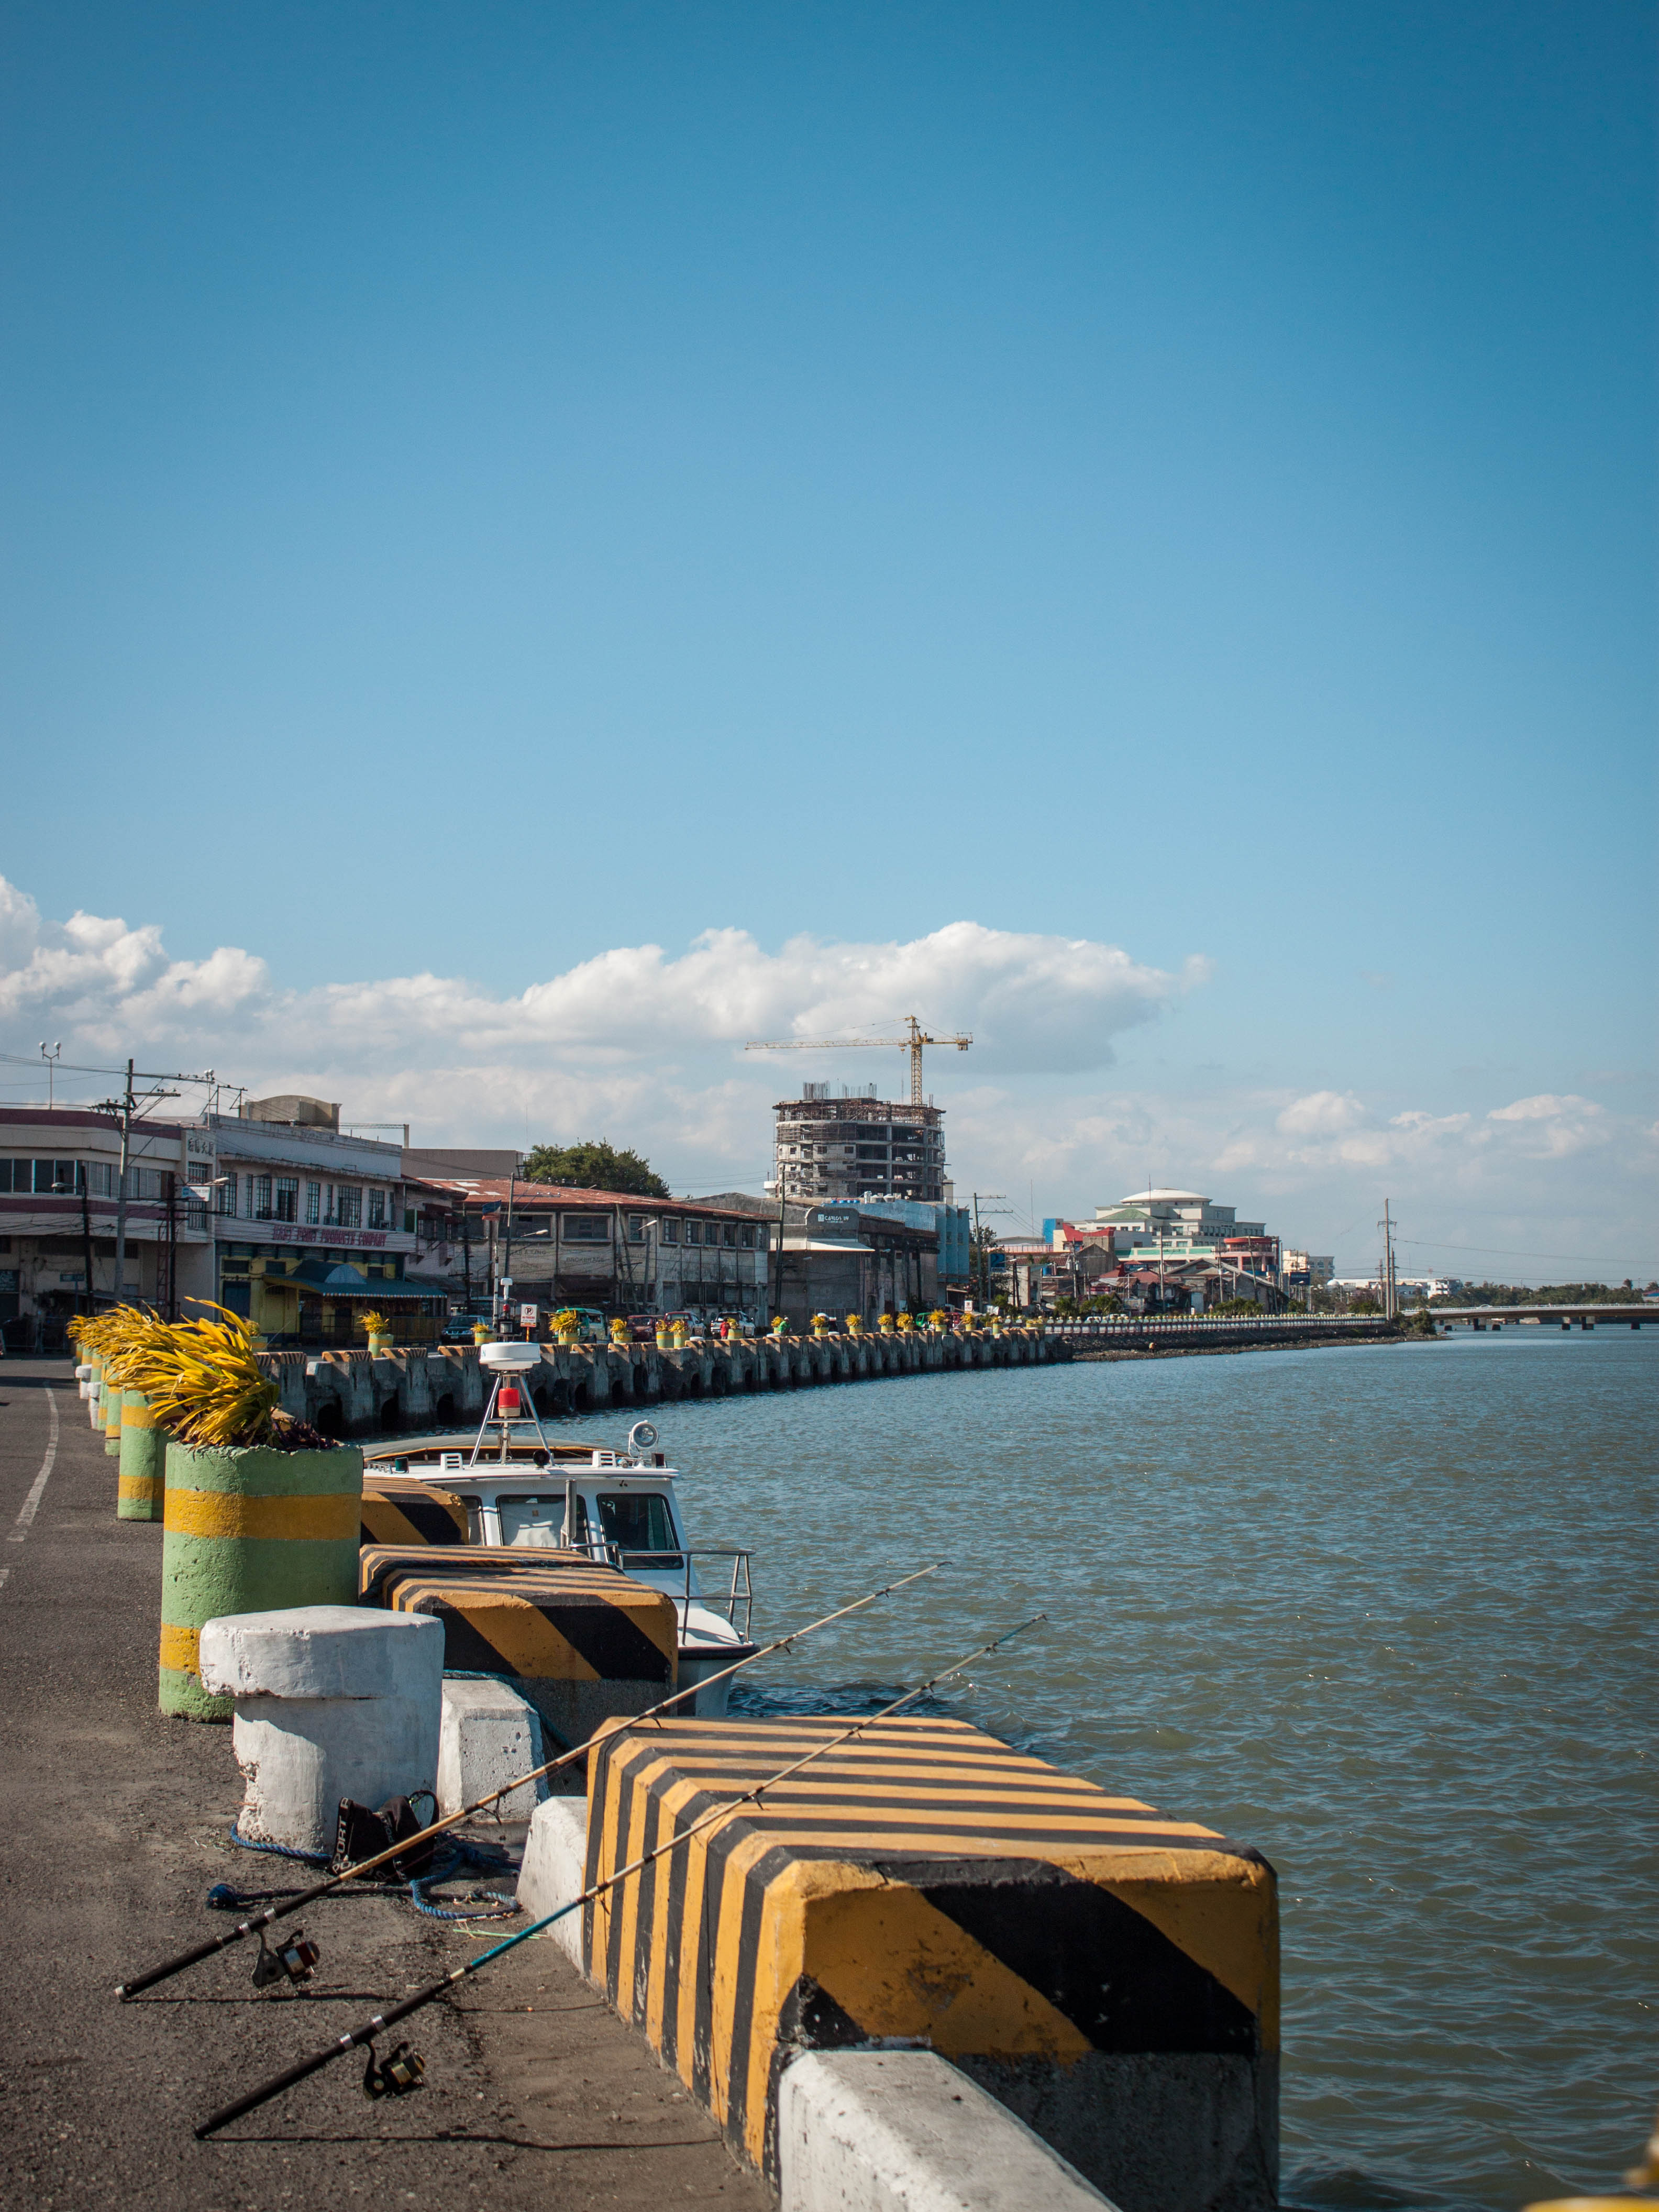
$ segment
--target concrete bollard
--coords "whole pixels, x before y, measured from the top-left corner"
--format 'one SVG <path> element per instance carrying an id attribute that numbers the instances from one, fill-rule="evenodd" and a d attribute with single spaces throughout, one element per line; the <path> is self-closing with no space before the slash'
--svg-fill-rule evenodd
<path id="1" fill-rule="evenodd" d="M 470 1540 L 468 1512 L 462 1500 L 451 1492 L 411 1478 L 383 1474 L 378 1469 L 364 1477 L 360 1541 L 365 1546 L 465 1545 Z"/>
<path id="2" fill-rule="evenodd" d="M 440 1814 L 451 1814 L 544 1763 L 540 1715 L 507 1682 L 496 1680 L 446 1679 L 443 1683 L 436 1790 Z M 546 1778 L 520 1787 L 495 1804 L 492 1815 L 505 1820 L 529 1820 L 549 1791 Z M 397 1619 L 427 1619 L 432 1616 L 399 1613 Z"/>
<path id="3" fill-rule="evenodd" d="M 94 1355 L 88 1363 L 91 1370 L 87 1392 L 88 1425 L 95 1431 L 102 1427 L 105 1418 L 101 1402 L 103 1365 L 102 1359 Z"/>
<path id="4" fill-rule="evenodd" d="M 539 1919 L 575 1901 L 586 1886 L 587 1808 L 585 1797 L 555 1796 L 538 1806 L 532 1815 L 522 1859 L 515 1897 L 521 1911 Z M 581 1912 L 571 1912 L 547 1931 L 580 1972 L 584 1970 Z"/>
<path id="5" fill-rule="evenodd" d="M 442 1677 L 442 1634 L 435 1623 L 343 1605 L 324 1604 L 216 1618 L 204 1624 L 199 1637 L 199 1674 L 204 1692 L 234 1703 L 233 1747 L 246 1787 L 237 1831 L 248 1840 L 325 1856 L 333 1852 L 339 1801 L 345 1796 L 374 1808 L 391 1797 L 434 1790 L 438 1760 Z"/>
<path id="6" fill-rule="evenodd" d="M 157 1425 L 144 1393 L 130 1389 L 123 1392 L 118 1487 L 117 1518 L 122 1520 L 155 1522 L 163 1519 L 167 1432 Z"/>
<path id="7" fill-rule="evenodd" d="M 558 1746 L 583 1743 L 607 1719 L 630 1717 L 660 1701 L 677 1685 L 678 1610 L 668 1595 L 575 1555 L 500 1547 L 430 1547 L 421 1549 L 371 1548 L 361 1555 L 359 1587 L 365 1603 L 434 1615 L 445 1625 L 447 1668 L 507 1679 L 535 1707 Z"/>
<path id="8" fill-rule="evenodd" d="M 105 1438 L 105 1449 L 106 1455 L 119 1458 L 125 1393 L 118 1386 L 106 1384 L 102 1394 L 100 1408 Z"/>
<path id="9" fill-rule="evenodd" d="M 1036 2135 L 960 2071 L 933 2051 L 810 2051 L 784 2070 L 779 2093 L 779 2212 L 1085 2212 L 1110 2202 Z"/>
<path id="10" fill-rule="evenodd" d="M 362 1474 L 362 1453 L 353 1446 L 287 1453 L 264 1447 L 196 1450 L 170 1441 L 166 1452 L 159 1701 L 162 1711 L 205 1720 L 230 1719 L 230 1700 L 205 1690 L 200 1679 L 198 1647 L 202 1625 L 215 1617 L 300 1606 L 349 1606 L 356 1596 Z"/>
<path id="11" fill-rule="evenodd" d="M 1275 2202 L 1278 2159 L 1278 1939 L 1274 1875 L 1257 1853 L 1031 1759 L 957 1721 L 893 1717 L 705 1831 L 647 1875 L 584 1909 L 584 1967 L 706 2105 L 733 2148 L 775 2180 L 779 2075 L 803 2051 L 924 2040 L 953 2062 L 1127 2212 L 1267 2212 Z M 846 1726 L 830 1717 L 739 1723 L 672 1719 L 604 1739 L 589 1758 L 588 1886 L 653 1839 L 758 1784 Z"/>

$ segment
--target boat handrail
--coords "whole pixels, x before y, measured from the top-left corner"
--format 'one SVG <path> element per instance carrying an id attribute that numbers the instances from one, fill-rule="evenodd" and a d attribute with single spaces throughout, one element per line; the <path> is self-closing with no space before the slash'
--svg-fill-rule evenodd
<path id="1" fill-rule="evenodd" d="M 622 1546 L 601 1536 L 563 1547 L 623 1573 L 684 1573 L 684 1591 L 673 1600 L 679 1613 L 681 1633 L 686 1633 L 690 1605 L 695 1601 L 713 1612 L 722 1612 L 729 1625 L 745 1642 L 750 1639 L 753 1601 L 750 1564 L 751 1554 L 748 1549 L 720 1547 L 684 1547 L 656 1551 Z M 731 1561 L 730 1583 L 722 1593 L 706 1595 L 693 1586 L 693 1565 L 699 1559 Z M 736 1616 L 739 1609 L 744 1615 L 740 1629 Z"/>

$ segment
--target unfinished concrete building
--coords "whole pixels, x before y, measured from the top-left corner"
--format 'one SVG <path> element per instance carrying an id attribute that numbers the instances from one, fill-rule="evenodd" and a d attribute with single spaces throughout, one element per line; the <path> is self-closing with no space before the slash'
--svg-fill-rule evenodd
<path id="1" fill-rule="evenodd" d="M 928 1103 L 881 1101 L 872 1086 L 857 1092 L 844 1085 L 835 1097 L 829 1082 L 807 1082 L 799 1098 L 782 1101 L 775 1106 L 776 1186 L 783 1197 L 807 1201 L 890 1197 L 939 1202 L 947 1198 L 942 1109 Z"/>

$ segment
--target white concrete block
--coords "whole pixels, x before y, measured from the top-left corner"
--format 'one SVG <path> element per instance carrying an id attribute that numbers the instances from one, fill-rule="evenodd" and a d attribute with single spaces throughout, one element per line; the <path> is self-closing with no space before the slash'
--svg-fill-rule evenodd
<path id="1" fill-rule="evenodd" d="M 339 1801 L 347 1796 L 370 1807 L 436 1785 L 439 1701 L 400 1698 L 292 1699 L 256 1697 L 236 1700 L 231 1745 L 246 1785 L 237 1827 L 250 1840 L 277 1843 L 295 1850 L 328 1855 L 334 1848 Z"/>
<path id="2" fill-rule="evenodd" d="M 442 1683 L 442 1705 L 436 1785 L 440 1813 L 448 1816 L 544 1762 L 540 1715 L 508 1683 L 498 1680 L 447 1680 Z M 515 1790 L 494 1808 L 495 1815 L 507 1820 L 528 1820 L 548 1793 L 545 1778 Z"/>
<path id="3" fill-rule="evenodd" d="M 1094 2186 L 1003 2106 L 938 2054 L 925 2051 L 806 2052 L 789 2064 L 780 2084 L 778 2118 L 781 2212 L 1081 2212 L 1110 2203 Z"/>
<path id="4" fill-rule="evenodd" d="M 320 1605 L 216 1617 L 201 1631 L 199 1665 L 204 1689 L 237 1698 L 258 1695 L 293 1699 L 429 1696 L 435 1713 L 442 1690 L 443 1625 L 436 1617 L 349 1606 Z"/>
<path id="5" fill-rule="evenodd" d="M 516 1894 L 520 1908 L 538 1919 L 580 1896 L 586 1886 L 587 1808 L 585 1797 L 553 1796 L 538 1806 L 532 1815 L 524 1851 Z M 570 1912 L 549 1932 L 580 1972 L 582 1968 L 582 1911 Z"/>
<path id="6" fill-rule="evenodd" d="M 248 1839 L 315 1853 L 332 1852 L 339 1800 L 347 1796 L 370 1806 L 435 1786 L 441 1721 L 444 1636 L 437 1618 L 325 1605 L 216 1618 L 203 1628 L 200 1643 L 202 1680 L 235 1700 L 232 1746 L 246 1786 L 237 1826 Z"/>

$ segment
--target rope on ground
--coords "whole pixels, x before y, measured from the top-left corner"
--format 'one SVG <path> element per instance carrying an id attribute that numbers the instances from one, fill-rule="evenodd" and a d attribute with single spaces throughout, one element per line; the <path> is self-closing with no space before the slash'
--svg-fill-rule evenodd
<path id="1" fill-rule="evenodd" d="M 483 1871 L 507 1871 L 511 1863 L 495 1849 L 451 1837 L 449 1854 L 441 1867 L 406 1882 L 364 1883 L 342 1893 L 405 1895 L 418 1912 L 447 1923 L 497 1919 L 514 1916 L 520 1910 L 515 1897 L 496 1891 L 475 1888 L 464 1893 L 464 1898 L 444 1905 L 426 1901 L 425 1891 L 453 1878 L 465 1867 Z M 232 1841 L 241 1848 L 319 1867 L 331 1865 L 330 1856 L 245 1837 L 234 1819 L 229 1830 Z M 246 1893 L 223 1883 L 213 1886 L 205 1902 L 211 1910 L 233 1911 L 294 1893 Z"/>

